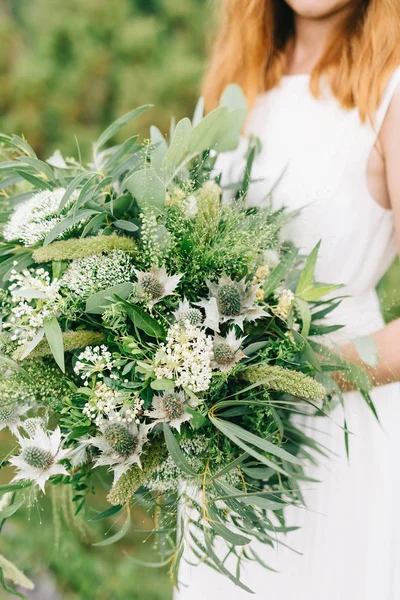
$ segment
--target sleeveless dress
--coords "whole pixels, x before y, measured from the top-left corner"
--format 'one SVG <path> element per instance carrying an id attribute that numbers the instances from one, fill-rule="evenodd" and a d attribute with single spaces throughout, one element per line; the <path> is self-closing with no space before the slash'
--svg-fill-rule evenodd
<path id="1" fill-rule="evenodd" d="M 345 325 L 335 336 L 338 343 L 370 334 L 384 325 L 374 288 L 397 253 L 392 212 L 383 208 L 375 202 L 367 187 L 367 163 L 395 90 L 400 82 L 400 68 L 391 78 L 373 123 L 361 123 L 357 110 L 344 111 L 325 85 L 321 99 L 314 99 L 309 90 L 309 75 L 285 76 L 279 87 L 259 96 L 249 116 L 246 130 L 262 139 L 262 151 L 255 161 L 248 201 L 251 206 L 266 202 L 267 192 L 275 185 L 272 198 L 275 209 L 283 205 L 293 210 L 303 207 L 301 213 L 289 226 L 286 236 L 307 253 L 322 239 L 316 277 L 318 281 L 344 284 L 343 295 L 350 295 L 330 317 L 331 323 Z M 264 561 L 279 572 L 269 572 L 253 561 L 242 568 L 242 581 L 254 591 L 256 600 L 400 600 L 400 453 L 399 434 L 400 412 L 400 384 L 391 384 L 374 390 L 372 396 L 379 414 L 380 426 L 358 392 L 345 394 L 345 412 L 350 432 L 350 462 L 346 458 L 342 428 L 344 410 L 339 406 L 329 418 L 302 417 L 301 425 L 308 434 L 329 447 L 336 454 L 315 467 L 310 466 L 308 474 L 322 483 L 303 485 L 308 510 L 287 510 L 287 524 L 302 527 L 282 538 L 296 553 L 279 544 L 276 549 L 257 546 L 257 551 Z M 192 566 L 182 561 L 179 577 L 180 589 L 174 600 L 244 600 L 252 596 L 204 565 Z M 223 157 L 218 167 L 224 171 L 225 182 L 237 182 L 243 171 L 245 141 L 237 150 Z"/>

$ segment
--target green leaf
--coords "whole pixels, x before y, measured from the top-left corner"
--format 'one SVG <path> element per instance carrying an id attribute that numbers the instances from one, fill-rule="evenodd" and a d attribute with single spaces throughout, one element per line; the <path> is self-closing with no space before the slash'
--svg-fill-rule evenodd
<path id="1" fill-rule="evenodd" d="M 331 293 L 334 291 L 343 287 L 342 285 L 328 285 L 315 283 L 312 287 L 303 291 L 299 296 L 306 301 L 311 302 L 317 302 L 321 298 L 326 295 Z"/>
<path id="2" fill-rule="evenodd" d="M 161 179 L 158 176 L 153 168 L 146 168 L 134 172 L 125 182 L 125 186 L 136 199 L 139 204 L 146 203 L 152 206 L 155 206 L 161 209 L 164 205 L 166 192 L 165 186 Z"/>
<path id="3" fill-rule="evenodd" d="M 118 219 L 119 220 L 117 220 L 113 222 L 113 226 L 119 229 L 124 230 L 130 232 L 134 232 L 138 230 L 139 228 L 136 224 L 130 221 Z"/>
<path id="4" fill-rule="evenodd" d="M 49 232 L 44 241 L 43 246 L 46 246 L 52 242 L 56 239 L 67 229 L 74 226 L 78 223 L 85 221 L 89 216 L 90 218 L 93 214 L 97 214 L 97 211 L 85 209 L 79 213 L 73 216 L 68 216 L 64 218 L 53 227 L 53 229 Z"/>
<path id="5" fill-rule="evenodd" d="M 190 422 L 191 427 L 195 430 L 199 429 L 204 426 L 207 422 L 207 420 L 200 412 L 195 410 L 195 409 L 188 407 L 186 407 L 186 412 L 187 412 L 192 416 Z"/>
<path id="6" fill-rule="evenodd" d="M 312 317 L 310 308 L 307 302 L 301 298 L 296 298 L 295 303 L 296 307 L 300 314 L 302 321 L 302 326 L 301 335 L 306 338 L 309 334 L 310 330 L 311 320 Z"/>
<path id="7" fill-rule="evenodd" d="M 124 115 L 118 119 L 113 123 L 101 134 L 96 143 L 96 149 L 98 150 L 110 139 L 123 127 L 138 117 L 138 116 L 151 107 L 151 105 L 144 105 L 129 112 Z"/>
<path id="8" fill-rule="evenodd" d="M 125 282 L 101 291 L 89 297 L 86 302 L 85 312 L 91 314 L 102 314 L 107 306 L 115 302 L 115 297 L 116 295 L 123 299 L 127 299 L 132 292 L 134 287 L 132 283 L 128 282 Z"/>
<path id="9" fill-rule="evenodd" d="M 130 528 L 131 522 L 131 517 L 130 512 L 127 512 L 126 520 L 125 520 L 124 524 L 119 532 L 118 532 L 114 535 L 100 542 L 93 544 L 93 546 L 107 546 L 115 543 L 123 538 L 128 532 Z"/>
<path id="10" fill-rule="evenodd" d="M 0 485 L 0 494 L 1 494 L 27 488 L 32 486 L 32 481 L 24 481 L 12 482 L 8 484 L 4 484 Z"/>
<path id="11" fill-rule="evenodd" d="M 248 104 L 243 92 L 240 86 L 236 84 L 229 84 L 225 89 L 221 96 L 220 103 L 221 106 L 226 106 L 230 111 L 234 111 L 239 109 L 243 110 L 247 112 Z"/>
<path id="12" fill-rule="evenodd" d="M 278 457 L 288 462 L 302 466 L 302 462 L 296 457 L 292 455 L 280 447 L 244 429 L 233 423 L 225 421 L 219 420 L 219 427 L 222 431 L 229 432 L 241 439 L 258 447 L 268 453 Z"/>
<path id="13" fill-rule="evenodd" d="M 152 125 L 150 129 L 151 142 L 154 147 L 151 156 L 151 162 L 152 166 L 157 173 L 160 173 L 162 164 L 164 160 L 168 150 L 168 145 L 166 140 L 164 136 L 158 128 Z"/>
<path id="14" fill-rule="evenodd" d="M 0 521 L 8 518 L 18 511 L 18 509 L 24 504 L 24 501 L 12 504 L 6 508 L 1 511 L 0 512 Z"/>
<path id="15" fill-rule="evenodd" d="M 223 522 L 219 519 L 217 511 L 215 510 L 208 504 L 208 513 L 210 518 L 208 522 L 210 526 L 214 531 L 218 535 L 222 537 L 231 544 L 238 546 L 243 546 L 249 544 L 251 540 L 249 538 L 231 531 Z"/>
<path id="16" fill-rule="evenodd" d="M 132 321 L 137 328 L 143 331 L 148 335 L 152 337 L 161 338 L 165 338 L 166 333 L 163 327 L 141 307 L 135 304 L 130 303 L 123 301 L 124 308 L 128 316 Z"/>
<path id="17" fill-rule="evenodd" d="M 123 506 L 121 505 L 117 505 L 109 508 L 97 514 L 88 520 L 91 521 L 99 521 L 119 513 L 123 508 Z"/>
<path id="18" fill-rule="evenodd" d="M 175 382 L 172 380 L 163 378 L 161 379 L 157 379 L 152 381 L 150 385 L 151 388 L 156 391 L 160 391 L 173 390 L 175 387 Z"/>
<path id="19" fill-rule="evenodd" d="M 161 171 L 167 179 L 172 175 L 183 160 L 188 152 L 192 132 L 192 128 L 190 120 L 187 117 L 178 122 L 174 130 L 173 136 L 169 147 L 161 166 Z"/>
<path id="20" fill-rule="evenodd" d="M 197 102 L 196 105 L 192 119 L 192 127 L 195 127 L 201 120 L 204 116 L 204 97 L 200 97 Z"/>
<path id="21" fill-rule="evenodd" d="M 86 171 L 79 174 L 71 181 L 66 189 L 64 194 L 60 202 L 58 210 L 59 213 L 64 209 L 73 193 L 85 179 L 89 178 L 92 175 Z"/>
<path id="22" fill-rule="evenodd" d="M 189 148 L 189 153 L 200 153 L 206 150 L 213 148 L 218 141 L 221 128 L 224 125 L 226 117 L 229 111 L 226 106 L 220 106 L 220 107 L 211 112 L 198 123 L 192 132 Z"/>
<path id="23" fill-rule="evenodd" d="M 296 262 L 297 258 L 297 250 L 290 250 L 283 256 L 280 262 L 267 279 L 264 285 L 264 289 L 265 297 L 267 297 L 274 293 L 276 289 L 282 281 L 286 278 L 288 274 L 294 266 Z"/>
<path id="24" fill-rule="evenodd" d="M 191 477 L 198 477 L 198 475 L 192 468 L 187 461 L 174 435 L 169 427 L 166 423 L 163 423 L 163 427 L 164 435 L 167 447 L 172 459 L 182 472 Z"/>
<path id="25" fill-rule="evenodd" d="M 43 190 L 53 190 L 53 186 L 47 182 L 28 173 L 21 169 L 16 169 L 16 172 L 24 179 L 30 183 L 36 188 Z"/>
<path id="26" fill-rule="evenodd" d="M 46 338 L 51 350 L 55 360 L 62 372 L 65 372 L 64 349 L 62 333 L 61 329 L 56 317 L 55 316 L 50 319 L 44 320 L 44 329 Z"/>
<path id="27" fill-rule="evenodd" d="M 296 296 L 301 296 L 304 291 L 312 287 L 318 255 L 321 244 L 321 241 L 319 241 L 310 254 L 307 259 L 300 278 L 296 291 Z"/>
<path id="28" fill-rule="evenodd" d="M 305 357 L 314 368 L 316 371 L 321 372 L 321 366 L 319 361 L 316 355 L 309 342 L 298 332 L 292 329 L 292 334 L 294 338 L 297 343 L 303 346 L 303 353 Z"/>
<path id="29" fill-rule="evenodd" d="M 255 594 L 250 588 L 245 585 L 236 577 L 229 571 L 214 552 L 210 538 L 207 532 L 204 529 L 204 538 L 209 558 L 213 561 L 218 569 L 221 573 L 229 578 L 235 585 L 239 587 L 243 590 L 250 594 Z"/>
<path id="30" fill-rule="evenodd" d="M 213 417 L 209 416 L 210 421 L 225 435 L 230 439 L 239 447 L 255 458 L 260 462 L 280 473 L 286 476 L 291 476 L 285 470 L 280 467 L 275 463 L 268 459 L 248 445 L 235 435 L 229 429 L 224 427 L 225 423 L 221 424 L 221 420 Z"/>

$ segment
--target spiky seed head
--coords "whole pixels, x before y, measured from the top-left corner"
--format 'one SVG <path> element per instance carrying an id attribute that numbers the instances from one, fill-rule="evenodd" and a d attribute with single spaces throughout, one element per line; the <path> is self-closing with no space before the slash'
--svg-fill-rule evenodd
<path id="1" fill-rule="evenodd" d="M 178 395 L 173 393 L 169 393 L 164 395 L 163 400 L 163 404 L 165 412 L 169 420 L 180 418 L 184 413 L 185 409 L 184 408 L 184 404 L 182 398 Z"/>
<path id="2" fill-rule="evenodd" d="M 14 414 L 14 410 L 12 405 L 6 405 L 0 407 L 0 423 L 6 423 L 10 421 Z"/>
<path id="3" fill-rule="evenodd" d="M 39 428 L 43 428 L 44 422 L 42 418 L 38 417 L 30 417 L 32 418 L 25 419 L 22 424 L 23 428 L 27 432 L 29 436 L 33 436 Z"/>
<path id="4" fill-rule="evenodd" d="M 119 422 L 115 422 L 107 425 L 104 432 L 104 437 L 106 441 L 115 452 L 124 457 L 128 456 L 135 451 L 137 444 L 137 437 L 133 435 L 125 425 Z"/>
<path id="5" fill-rule="evenodd" d="M 201 311 L 198 309 L 194 308 L 190 308 L 185 316 L 186 316 L 187 320 L 189 320 L 190 324 L 195 326 L 200 325 L 201 325 L 203 321 L 203 317 Z"/>
<path id="6" fill-rule="evenodd" d="M 220 343 L 214 347 L 214 360 L 219 364 L 223 365 L 227 365 L 231 363 L 235 360 L 235 354 L 229 345 L 224 343 Z"/>
<path id="7" fill-rule="evenodd" d="M 54 461 L 54 458 L 51 452 L 42 448 L 32 445 L 25 447 L 22 453 L 22 456 L 26 463 L 31 467 L 39 469 L 44 471 L 51 467 Z"/>
<path id="8" fill-rule="evenodd" d="M 240 290 L 238 286 L 234 281 L 229 283 L 225 283 L 220 286 L 218 290 L 218 303 L 220 307 L 222 314 L 226 316 L 232 316 L 232 317 L 240 315 L 241 311 L 242 303 L 242 296 Z"/>
<path id="9" fill-rule="evenodd" d="M 145 293 L 153 300 L 157 300 L 163 296 L 164 290 L 163 284 L 159 281 L 155 275 L 151 273 L 147 273 L 142 277 L 141 285 Z"/>

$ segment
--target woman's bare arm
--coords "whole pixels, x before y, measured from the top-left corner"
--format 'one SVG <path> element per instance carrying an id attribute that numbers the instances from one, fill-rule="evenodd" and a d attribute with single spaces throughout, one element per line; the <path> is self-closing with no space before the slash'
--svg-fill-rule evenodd
<path id="1" fill-rule="evenodd" d="M 387 190 L 394 217 L 399 249 L 400 247 L 400 89 L 398 89 L 393 98 L 380 133 L 378 141 L 383 159 Z M 379 359 L 376 367 L 372 368 L 364 363 L 360 358 L 354 345 L 349 343 L 341 348 L 345 358 L 365 368 L 369 373 L 374 385 L 382 385 L 400 380 L 400 318 L 371 335 L 376 343 Z M 346 383 L 342 382 L 342 387 L 346 387 Z"/>

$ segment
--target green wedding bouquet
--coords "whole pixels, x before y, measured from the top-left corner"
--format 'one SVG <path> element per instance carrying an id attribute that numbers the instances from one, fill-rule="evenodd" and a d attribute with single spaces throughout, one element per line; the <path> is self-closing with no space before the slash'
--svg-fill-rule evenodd
<path id="1" fill-rule="evenodd" d="M 0 525 L 22 505 L 39 501 L 45 490 L 59 486 L 70 491 L 75 514 L 98 520 L 112 516 L 121 521 L 121 530 L 97 543 L 104 546 L 120 540 L 129 529 L 132 506 L 142 504 L 154 518 L 155 547 L 176 584 L 180 559 L 187 550 L 249 591 L 236 572 L 227 569 L 224 556 L 264 562 L 251 545 L 254 540 L 270 545 L 277 544 L 276 533 L 291 530 L 284 517 L 285 505 L 302 506 L 301 482 L 308 479 L 304 464 L 323 450 L 297 427 L 292 415 L 312 412 L 323 416 L 333 393 L 340 393 L 332 375 L 338 370 L 360 385 L 368 401 L 368 381 L 361 371 L 345 362 L 323 345 L 323 337 L 338 328 L 324 324 L 324 317 L 337 306 L 336 287 L 313 282 L 318 246 L 307 258 L 281 239 L 281 228 L 293 215 L 273 210 L 268 197 L 263 208 L 246 208 L 246 198 L 257 144 L 250 141 L 242 180 L 228 190 L 221 189 L 217 154 L 236 148 L 247 107 L 239 88 L 230 85 L 222 97 L 220 107 L 204 117 L 201 100 L 192 121 L 186 118 L 172 126 L 169 141 L 153 126 L 150 139 L 140 143 L 135 135 L 119 145 L 109 146 L 114 134 L 149 107 L 136 109 L 110 126 L 93 145 L 92 161 L 87 165 L 57 153 L 42 162 L 22 137 L 1 135 L 0 140 L 9 159 L 0 164 L 2 198 L 0 258 L 0 429 L 8 427 L 17 442 L 14 455 L 1 457 L 0 467 L 14 467 L 14 479 L 0 488 Z M 8 591 L 23 575 L 0 555 L 1 580 Z M 96 515 L 90 506 L 92 494 L 107 485 L 109 506 Z M 177 518 L 177 507 L 187 505 L 190 509 L 185 517 Z"/>

